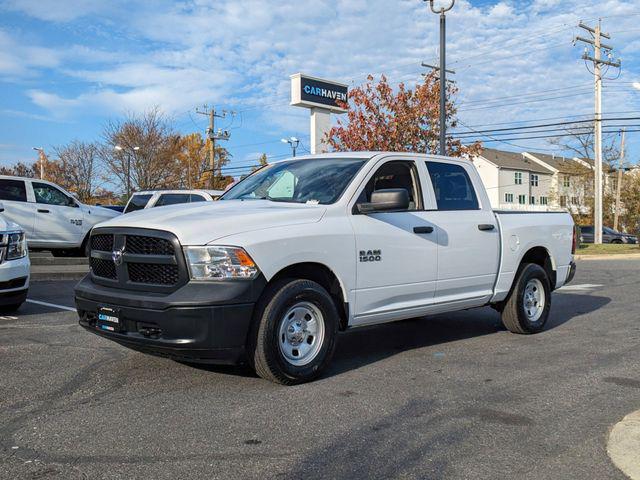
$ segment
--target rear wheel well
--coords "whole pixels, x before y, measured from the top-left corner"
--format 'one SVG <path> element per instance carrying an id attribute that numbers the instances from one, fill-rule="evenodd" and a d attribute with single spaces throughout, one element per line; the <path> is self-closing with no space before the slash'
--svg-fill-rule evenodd
<path id="1" fill-rule="evenodd" d="M 529 263 L 537 264 L 545 270 L 549 279 L 550 285 L 552 290 L 555 289 L 556 281 L 556 272 L 553 267 L 553 263 L 547 250 L 543 247 L 534 247 L 526 252 L 521 261 L 519 266 Z"/>
<path id="2" fill-rule="evenodd" d="M 269 282 L 270 284 L 283 278 L 290 278 L 311 280 L 321 285 L 330 295 L 333 298 L 336 308 L 340 315 L 340 329 L 345 330 L 348 324 L 348 314 L 349 308 L 344 296 L 339 280 L 332 270 L 323 264 L 310 262 L 291 265 L 279 271 Z"/>

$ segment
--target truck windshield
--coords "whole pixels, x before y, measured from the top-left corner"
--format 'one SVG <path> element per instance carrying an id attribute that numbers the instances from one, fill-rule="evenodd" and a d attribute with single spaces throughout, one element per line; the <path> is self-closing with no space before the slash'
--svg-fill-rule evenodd
<path id="1" fill-rule="evenodd" d="M 341 159 L 317 158 L 311 159 L 286 161 L 267 166 L 252 174 L 237 184 L 221 197 L 220 200 L 245 199 L 264 199 L 272 201 L 295 203 L 308 203 L 331 204 L 338 200 L 354 176 L 365 162 L 365 159 L 339 158 Z"/>

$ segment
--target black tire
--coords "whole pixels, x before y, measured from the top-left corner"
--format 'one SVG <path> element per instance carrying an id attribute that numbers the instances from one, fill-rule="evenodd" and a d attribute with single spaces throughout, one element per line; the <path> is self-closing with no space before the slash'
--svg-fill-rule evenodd
<path id="1" fill-rule="evenodd" d="M 293 385 L 308 382 L 318 377 L 330 362 L 334 352 L 339 322 L 339 315 L 333 300 L 324 288 L 314 281 L 288 278 L 278 281 L 267 288 L 256 306 L 253 333 L 250 338 L 248 349 L 251 363 L 257 374 L 262 378 L 285 385 Z M 315 354 L 308 363 L 298 366 L 291 363 L 282 352 L 280 343 L 285 344 L 284 338 L 281 338 L 280 329 L 282 323 L 289 320 L 292 316 L 285 317 L 292 307 L 307 304 L 321 314 L 324 327 L 324 334 Z M 318 341 L 319 336 L 312 341 Z"/>
<path id="2" fill-rule="evenodd" d="M 623 243 L 622 240 L 618 239 L 614 239 L 609 243 L 614 244 L 621 244 Z"/>
<path id="3" fill-rule="evenodd" d="M 549 278 L 545 270 L 537 264 L 525 264 L 520 267 L 517 275 L 515 284 L 505 302 L 502 312 L 502 321 L 505 327 L 511 332 L 521 334 L 533 334 L 542 331 L 548 319 L 551 303 L 551 290 Z M 525 290 L 530 282 L 535 286 L 534 279 L 537 279 L 542 286 L 544 291 L 544 305 L 541 313 L 539 317 L 533 319 L 528 316 L 525 310 Z"/>

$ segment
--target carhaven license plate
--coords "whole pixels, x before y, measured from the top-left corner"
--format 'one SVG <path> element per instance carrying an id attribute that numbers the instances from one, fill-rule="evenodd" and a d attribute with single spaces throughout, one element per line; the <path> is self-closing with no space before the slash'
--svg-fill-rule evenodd
<path id="1" fill-rule="evenodd" d="M 97 327 L 102 330 L 113 332 L 117 332 L 121 330 L 121 325 L 120 321 L 119 310 L 109 307 L 99 307 L 98 312 Z"/>

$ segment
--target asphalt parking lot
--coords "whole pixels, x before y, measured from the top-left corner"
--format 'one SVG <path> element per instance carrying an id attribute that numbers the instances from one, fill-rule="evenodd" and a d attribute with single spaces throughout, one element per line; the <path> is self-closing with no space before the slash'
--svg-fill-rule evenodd
<path id="1" fill-rule="evenodd" d="M 0 317 L 0 478 L 97 478 L 209 478 L 354 479 L 358 478 L 455 479 L 605 479 L 625 478 L 607 458 L 606 440 L 609 429 L 626 414 L 640 407 L 640 324 L 638 316 L 640 260 L 580 261 L 574 284 L 554 294 L 550 327 L 540 335 L 527 336 L 512 335 L 500 326 L 497 313 L 488 308 L 431 317 L 342 333 L 333 365 L 327 375 L 312 384 L 286 388 L 261 380 L 245 369 L 225 367 L 199 368 L 134 352 L 83 331 L 77 324 L 75 313 L 58 307 L 73 307 L 73 281 L 33 283 L 29 302 L 14 316 Z"/>

